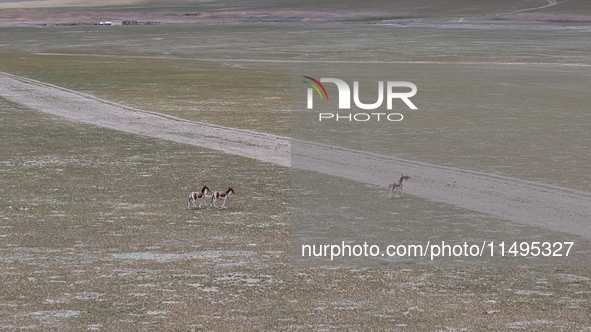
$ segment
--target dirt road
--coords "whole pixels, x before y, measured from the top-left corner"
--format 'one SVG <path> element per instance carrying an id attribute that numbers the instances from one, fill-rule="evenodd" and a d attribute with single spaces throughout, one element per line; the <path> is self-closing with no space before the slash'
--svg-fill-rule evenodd
<path id="1" fill-rule="evenodd" d="M 121 131 L 195 145 L 276 164 L 284 166 L 290 166 L 290 139 L 273 135 L 188 121 L 177 117 L 135 109 L 100 99 L 90 95 L 66 89 L 53 85 L 0 72 L 0 96 L 35 110 L 67 118 L 72 121 L 92 124 Z"/>
<path id="2" fill-rule="evenodd" d="M 548 4 L 546 5 L 541 6 L 532 8 L 528 8 L 515 11 L 515 13 L 523 12 L 528 11 L 539 9 L 541 9 L 554 6 L 558 4 L 559 4 L 557 0 L 547 0 Z M 567 0 L 566 1 L 562 1 L 565 2 L 569 0 Z"/>
<path id="3" fill-rule="evenodd" d="M 432 200 L 446 203 L 528 225 L 543 227 L 554 231 L 580 235 L 591 240 L 591 193 L 489 174 L 394 158 L 386 156 L 313 143 L 294 141 L 295 164 L 291 165 L 292 142 L 290 138 L 190 121 L 166 115 L 139 110 L 97 98 L 92 96 L 34 80 L 0 72 L 0 96 L 35 110 L 56 115 L 76 122 L 87 123 L 121 131 L 189 144 L 285 166 L 305 169 L 385 187 L 393 180 L 390 175 L 394 169 L 412 175 L 412 185 L 405 186 L 405 193 Z"/>

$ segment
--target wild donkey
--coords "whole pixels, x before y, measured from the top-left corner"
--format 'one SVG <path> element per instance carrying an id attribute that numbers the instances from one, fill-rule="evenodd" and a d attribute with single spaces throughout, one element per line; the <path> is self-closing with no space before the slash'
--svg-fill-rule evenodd
<path id="1" fill-rule="evenodd" d="M 223 199 L 223 203 L 220 207 L 220 208 L 224 208 L 227 199 L 231 194 L 235 194 L 235 191 L 230 187 L 227 191 L 223 192 L 224 191 L 215 191 L 212 195 L 211 206 L 216 207 L 217 207 L 215 204 L 216 200 L 224 198 Z"/>
<path id="2" fill-rule="evenodd" d="M 200 192 L 192 192 L 189 197 L 188 203 L 188 207 L 190 210 L 192 203 L 194 207 L 196 205 L 195 201 L 199 200 L 199 208 L 201 208 L 202 203 L 205 203 L 205 198 L 207 194 L 207 192 L 211 190 L 206 186 L 204 186 Z"/>
<path id="3" fill-rule="evenodd" d="M 391 197 L 397 198 L 399 197 L 398 194 L 399 192 L 401 197 L 403 193 L 402 191 L 403 181 L 404 180 L 409 180 L 410 178 L 409 176 L 405 176 L 401 174 L 401 177 L 399 181 L 396 181 L 392 183 L 387 187 L 390 188 L 390 192 L 389 193 L 388 198 L 393 198 Z M 397 190 L 395 194 L 395 196 L 392 196 L 392 193 L 394 189 L 396 189 L 397 187 Z"/>

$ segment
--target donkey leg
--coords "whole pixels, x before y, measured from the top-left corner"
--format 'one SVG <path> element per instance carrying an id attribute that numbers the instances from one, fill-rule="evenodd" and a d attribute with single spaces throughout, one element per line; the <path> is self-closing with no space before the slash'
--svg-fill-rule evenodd
<path id="1" fill-rule="evenodd" d="M 227 197 L 228 197 L 227 195 L 224 199 L 223 203 L 220 207 L 220 208 L 224 208 L 226 203 Z"/>

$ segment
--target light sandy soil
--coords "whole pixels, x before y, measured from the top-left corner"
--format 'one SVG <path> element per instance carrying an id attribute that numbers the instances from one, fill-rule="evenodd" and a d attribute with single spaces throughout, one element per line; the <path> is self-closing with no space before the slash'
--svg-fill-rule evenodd
<path id="1" fill-rule="evenodd" d="M 591 238 L 591 229 L 587 226 L 591 217 L 591 193 L 490 174 L 406 160 L 309 142 L 294 141 L 293 152 L 290 138 L 189 121 L 183 119 L 135 109 L 96 98 L 92 96 L 23 77 L 2 73 L 0 77 L 0 96 L 29 108 L 63 117 L 73 121 L 91 124 L 136 134 L 159 138 L 204 147 L 279 165 L 314 171 L 366 183 L 385 187 L 392 179 L 387 177 L 391 169 L 398 169 L 413 176 L 413 185 L 404 189 L 408 194 L 449 204 L 524 224 Z M 291 165 L 291 152 L 295 162 Z"/>

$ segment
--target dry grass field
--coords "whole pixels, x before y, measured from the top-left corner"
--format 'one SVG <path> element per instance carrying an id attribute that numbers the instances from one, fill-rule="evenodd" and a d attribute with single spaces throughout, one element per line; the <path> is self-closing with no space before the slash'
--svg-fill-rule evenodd
<path id="1" fill-rule="evenodd" d="M 585 266 L 528 267 L 518 264 L 506 267 L 428 267 L 417 264 L 323 268 L 294 266 L 291 255 L 291 169 L 202 147 L 75 122 L 24 107 L 0 95 L 0 284 L 0 331 L 115 331 L 304 330 L 475 331 L 485 330 L 584 331 L 591 329 L 591 268 Z M 391 153 L 401 158 L 544 183 L 583 192 L 591 192 L 588 102 L 591 28 L 584 18 L 590 9 L 586 1 L 577 0 L 515 14 L 555 15 L 572 22 L 536 21 L 530 16 L 500 17 L 516 11 L 545 6 L 549 1 L 454 2 L 405 0 L 395 6 L 377 0 L 362 11 L 351 1 L 334 10 L 335 2 L 276 2 L 271 5 L 255 2 L 188 1 L 171 4 L 144 1 L 110 2 L 96 8 L 83 1 L 0 3 L 0 55 L 0 71 L 44 82 L 132 107 L 194 121 L 284 136 L 291 136 L 291 67 L 304 64 L 393 63 L 415 73 L 426 94 L 420 111 L 395 132 L 396 151 L 376 145 L 375 153 Z M 405 221 L 399 227 L 415 227 L 424 221 L 455 226 L 476 221 L 526 235 L 529 229 L 506 220 L 411 194 L 394 203 L 385 199 L 372 202 L 372 206 L 387 206 Z M 215 190 L 236 189 L 224 209 L 187 209 L 187 195 L 205 184 Z M 58 27 L 51 24 L 127 18 L 163 22 L 159 25 Z M 483 90 L 498 96 L 503 109 L 491 114 L 491 105 L 472 106 L 486 100 Z M 367 185 L 361 191 L 386 193 L 384 188 Z M 471 94 L 453 94 L 455 85 L 470 89 Z M 527 113 L 508 107 L 513 103 L 527 108 Z M 461 81 L 476 72 L 482 80 Z M 558 99 L 548 104 L 548 94 Z M 343 146 L 358 148 L 353 141 Z M 503 118 L 510 119 L 502 131 Z"/>

